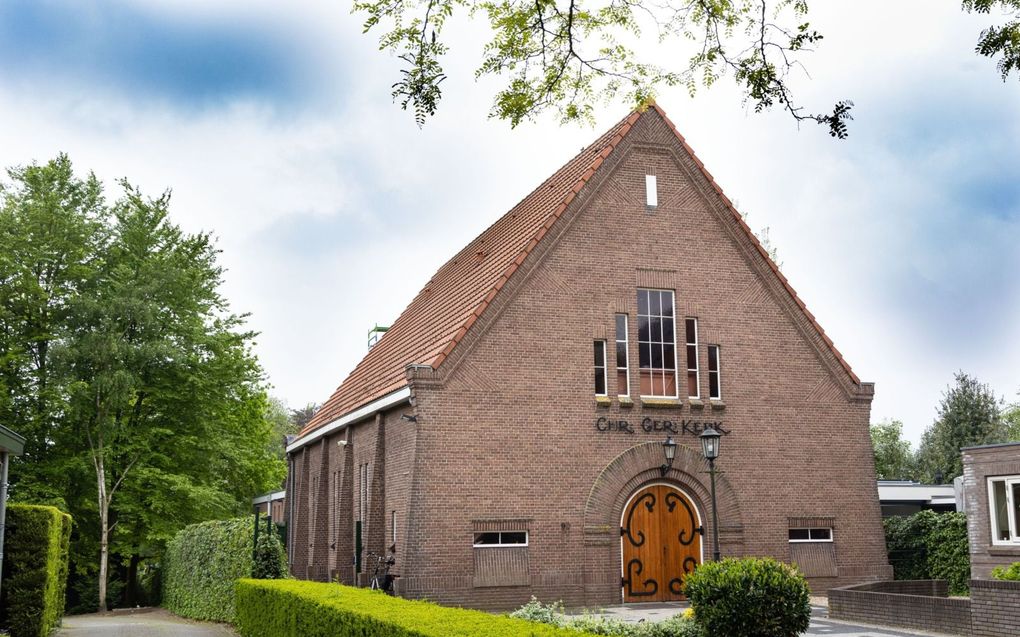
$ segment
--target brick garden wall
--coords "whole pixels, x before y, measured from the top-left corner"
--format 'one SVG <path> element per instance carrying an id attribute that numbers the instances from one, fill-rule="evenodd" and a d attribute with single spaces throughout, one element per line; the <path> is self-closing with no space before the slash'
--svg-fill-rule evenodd
<path id="1" fill-rule="evenodd" d="M 973 619 L 973 637 L 1016 637 L 1020 632 L 1020 582 L 985 580 L 971 580 L 971 599 Z"/>
<path id="2" fill-rule="evenodd" d="M 948 598 L 948 582 L 931 580 L 879 582 L 829 590 L 829 617 L 836 619 L 964 635 L 971 635 L 971 600 L 964 598 Z"/>
<path id="3" fill-rule="evenodd" d="M 938 580 L 880 582 L 829 590 L 829 617 L 836 619 L 978 637 L 1015 637 L 1020 634 L 1020 582 L 970 580 L 971 598 L 949 598 L 947 582 Z"/>

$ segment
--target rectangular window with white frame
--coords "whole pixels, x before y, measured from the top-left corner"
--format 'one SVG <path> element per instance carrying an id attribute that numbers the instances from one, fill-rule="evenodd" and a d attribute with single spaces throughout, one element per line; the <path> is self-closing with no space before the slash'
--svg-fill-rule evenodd
<path id="1" fill-rule="evenodd" d="M 1004 545 L 1020 545 L 1020 475 L 1014 475 L 988 478 L 989 506 L 989 517 L 991 524 L 991 535 L 993 544 Z"/>
<path id="2" fill-rule="evenodd" d="M 638 289 L 638 342 L 640 393 L 642 397 L 657 398 L 677 398 L 675 319 L 673 290 Z"/>
<path id="3" fill-rule="evenodd" d="M 794 543 L 819 542 L 833 542 L 832 528 L 791 528 L 788 532 L 789 542 Z"/>
<path id="4" fill-rule="evenodd" d="M 476 532 L 474 535 L 474 548 L 506 547 L 521 547 L 528 546 L 528 531 L 494 531 L 490 532 Z"/>
<path id="5" fill-rule="evenodd" d="M 709 387 L 709 398 L 712 400 L 721 400 L 720 349 L 718 345 L 708 345 L 708 365 Z"/>
<path id="6" fill-rule="evenodd" d="M 595 396 L 607 396 L 606 344 L 605 340 L 596 340 L 594 343 L 594 352 L 595 392 Z"/>
<path id="7" fill-rule="evenodd" d="M 617 395 L 621 397 L 625 397 L 629 396 L 629 371 L 628 348 L 628 314 L 616 314 L 615 321 L 616 360 L 617 380 Z"/>
<path id="8" fill-rule="evenodd" d="M 698 346 L 698 331 L 696 318 L 686 318 L 685 323 L 686 347 L 687 371 L 687 390 L 689 398 L 700 398 L 700 380 Z"/>

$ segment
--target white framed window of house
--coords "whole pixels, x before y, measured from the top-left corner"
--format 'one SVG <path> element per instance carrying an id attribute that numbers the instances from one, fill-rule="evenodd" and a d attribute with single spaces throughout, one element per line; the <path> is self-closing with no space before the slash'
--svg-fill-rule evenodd
<path id="1" fill-rule="evenodd" d="M 473 548 L 479 548 L 520 547 L 528 547 L 529 532 L 525 530 L 516 530 L 514 531 L 502 531 L 474 532 Z"/>
<path id="2" fill-rule="evenodd" d="M 794 543 L 823 542 L 827 542 L 831 543 L 833 540 L 832 528 L 825 528 L 790 528 L 788 532 L 789 542 Z"/>
<path id="3" fill-rule="evenodd" d="M 628 333 L 628 314 L 615 314 L 616 367 L 617 375 L 617 395 L 620 397 L 629 397 L 629 384 L 630 380 L 629 376 Z"/>
<path id="4" fill-rule="evenodd" d="M 678 398 L 674 294 L 672 290 L 638 289 L 638 339 L 640 396 L 650 398 Z"/>
<path id="5" fill-rule="evenodd" d="M 657 179 L 655 175 L 645 175 L 646 195 L 646 207 L 649 209 L 657 208 L 658 201 L 657 194 Z"/>
<path id="6" fill-rule="evenodd" d="M 1002 545 L 1020 545 L 1020 475 L 991 477 L 987 478 L 989 499 L 989 517 L 991 524 L 991 535 L 993 544 Z"/>

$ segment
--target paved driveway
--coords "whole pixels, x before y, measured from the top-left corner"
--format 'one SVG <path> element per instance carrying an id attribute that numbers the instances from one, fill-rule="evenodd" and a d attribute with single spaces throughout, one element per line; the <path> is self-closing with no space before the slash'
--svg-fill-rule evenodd
<path id="1" fill-rule="evenodd" d="M 823 606 L 813 606 L 811 624 L 805 635 L 813 636 L 830 635 L 841 637 L 936 637 L 933 633 L 916 632 L 897 629 L 868 626 L 827 619 L 827 608 Z M 650 621 L 659 621 L 677 614 L 689 605 L 685 602 L 674 602 L 670 603 L 650 603 L 615 606 L 602 609 L 602 614 L 633 622 L 645 620 Z"/>
<path id="2" fill-rule="evenodd" d="M 237 637 L 237 633 L 228 627 L 220 624 L 197 622 L 177 617 L 161 609 L 116 610 L 110 613 L 69 616 L 64 618 L 62 628 L 56 633 L 56 637 Z"/>

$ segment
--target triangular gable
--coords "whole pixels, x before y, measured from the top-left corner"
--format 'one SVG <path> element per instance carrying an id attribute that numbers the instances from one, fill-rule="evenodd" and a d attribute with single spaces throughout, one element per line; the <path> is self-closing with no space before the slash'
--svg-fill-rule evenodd
<path id="1" fill-rule="evenodd" d="M 369 403 L 406 386 L 406 366 L 416 364 L 439 368 L 485 311 L 499 292 L 608 157 L 647 110 L 643 107 L 631 113 L 570 161 L 440 268 L 380 340 L 366 355 L 301 432 L 301 437 Z M 658 105 L 650 106 L 664 120 L 744 232 L 855 385 L 860 385 L 860 381 L 726 196 L 683 137 Z"/>

